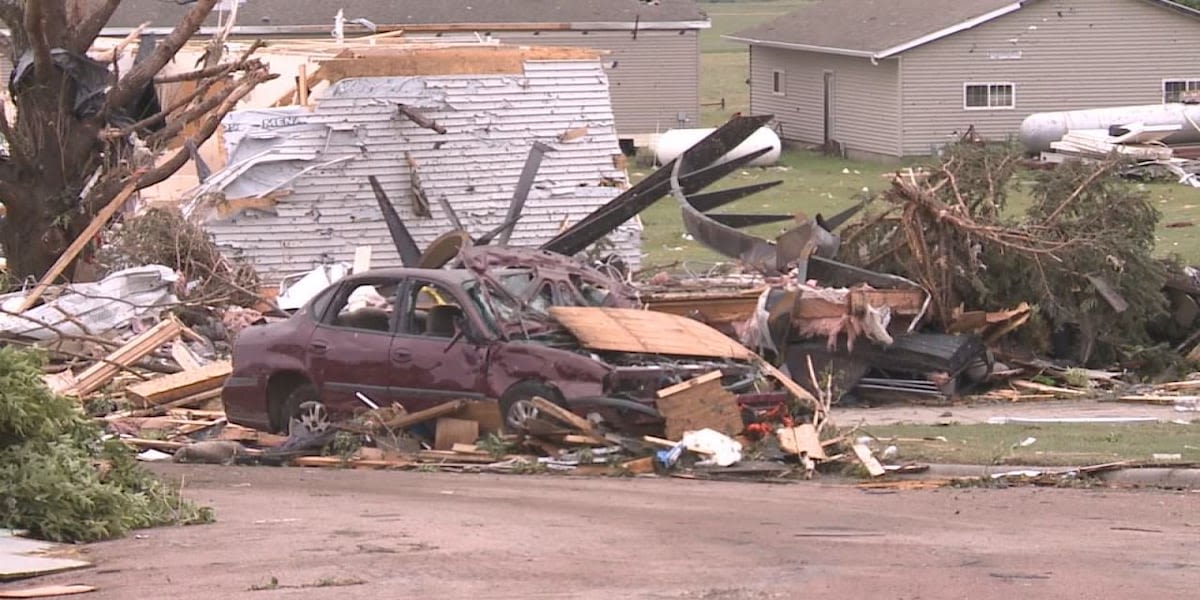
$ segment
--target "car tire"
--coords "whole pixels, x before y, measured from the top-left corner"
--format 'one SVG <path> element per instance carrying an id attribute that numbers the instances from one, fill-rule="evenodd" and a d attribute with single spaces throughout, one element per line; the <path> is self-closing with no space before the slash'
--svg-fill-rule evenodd
<path id="1" fill-rule="evenodd" d="M 282 405 L 281 420 L 280 426 L 283 434 L 288 434 L 289 427 L 292 419 L 301 415 L 301 406 L 308 402 L 320 403 L 320 397 L 316 386 L 309 382 L 305 382 L 296 386 L 288 395 L 285 399 Z"/>
<path id="2" fill-rule="evenodd" d="M 513 385 L 502 395 L 499 402 L 504 431 L 511 433 L 521 433 L 525 431 L 522 421 L 528 418 L 537 417 L 538 411 L 532 404 L 532 399 L 537 396 L 557 404 L 562 405 L 561 395 L 554 389 L 545 384 L 535 381 L 525 381 Z"/>

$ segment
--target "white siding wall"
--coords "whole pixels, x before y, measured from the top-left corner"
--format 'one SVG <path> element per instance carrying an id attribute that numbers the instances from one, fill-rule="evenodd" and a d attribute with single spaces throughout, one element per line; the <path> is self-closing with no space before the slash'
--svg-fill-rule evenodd
<path id="1" fill-rule="evenodd" d="M 610 51 L 602 59 L 606 67 L 618 133 L 622 137 L 643 136 L 682 126 L 699 127 L 699 30 L 685 30 L 642 30 L 634 37 L 633 31 L 587 31 L 497 32 L 495 36 L 503 43 L 548 46 L 574 46 Z"/>
<path id="2" fill-rule="evenodd" d="M 1163 78 L 1200 78 L 1200 21 L 1143 0 L 1039 0 L 995 21 L 904 53 L 901 65 L 903 81 L 903 152 L 907 155 L 927 154 L 932 147 L 948 142 L 971 125 L 987 138 L 1000 139 L 1015 135 L 1024 117 L 1037 112 L 1160 103 Z M 963 110 L 963 82 L 1015 82 L 1015 108 L 1010 110 Z"/>
<path id="3" fill-rule="evenodd" d="M 603 181 L 625 183 L 625 173 L 613 165 L 619 151 L 605 76 L 599 61 L 526 61 L 524 75 L 389 77 L 341 80 L 317 100 L 313 112 L 278 116 L 258 128 L 278 127 L 292 132 L 275 141 L 269 155 L 275 160 L 293 156 L 295 163 L 265 164 L 233 177 L 237 163 L 213 178 L 233 180 L 223 187 L 238 196 L 248 189 L 267 189 L 279 179 L 280 169 L 296 171 L 340 158 L 346 161 L 308 171 L 286 185 L 293 193 L 280 200 L 273 213 L 248 211 L 224 221 L 209 213 L 205 226 L 228 251 L 247 255 L 269 281 L 331 260 L 350 261 L 357 245 L 373 245 L 375 267 L 400 265 L 366 177 L 376 175 L 421 248 L 452 227 L 436 198 L 444 195 L 472 235 L 478 236 L 502 223 L 513 191 L 531 144 L 537 139 L 555 148 L 544 158 L 511 244 L 533 246 L 555 235 L 563 221 L 575 222 L 620 192 Z M 412 153 L 429 199 L 432 218 L 415 216 L 405 151 Z M 636 221 L 625 224 L 611 238 L 627 261 L 639 263 L 640 229 Z M 448 130 L 446 136 L 418 127 L 406 118 L 397 116 L 396 102 L 417 107 Z M 563 131 L 586 126 L 589 134 L 563 143 L 557 140 Z"/>
<path id="4" fill-rule="evenodd" d="M 756 114 L 774 114 L 779 124 L 782 137 L 790 141 L 818 144 L 824 142 L 824 81 L 826 71 L 833 74 L 833 116 L 832 137 L 851 153 L 896 154 L 899 148 L 900 115 L 898 93 L 898 60 L 887 60 L 874 64 L 865 59 L 756 46 L 750 48 L 751 82 L 751 113 Z M 773 92 L 774 71 L 782 71 L 785 84 L 784 94 Z"/>

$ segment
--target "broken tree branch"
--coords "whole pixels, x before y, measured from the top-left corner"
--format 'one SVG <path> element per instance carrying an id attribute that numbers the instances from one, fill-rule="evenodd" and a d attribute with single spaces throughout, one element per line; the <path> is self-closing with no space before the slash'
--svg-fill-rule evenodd
<path id="1" fill-rule="evenodd" d="M 81 54 L 87 51 L 120 5 L 121 0 L 105 0 L 103 4 L 95 9 L 89 16 L 77 25 L 71 27 L 67 36 L 68 41 L 67 48 L 73 52 Z"/>
<path id="2" fill-rule="evenodd" d="M 182 47 L 199 29 L 216 4 L 217 0 L 197 0 L 189 11 L 171 33 L 158 43 L 150 56 L 133 67 L 108 93 L 105 104 L 105 112 L 111 112 L 125 106 L 135 98 L 164 66 L 171 60 Z"/>

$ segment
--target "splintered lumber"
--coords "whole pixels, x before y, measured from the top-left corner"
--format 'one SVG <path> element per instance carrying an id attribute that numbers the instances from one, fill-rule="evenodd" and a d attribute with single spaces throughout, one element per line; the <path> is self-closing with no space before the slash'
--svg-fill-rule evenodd
<path id="1" fill-rule="evenodd" d="M 385 428 L 394 430 L 408 428 L 437 418 L 455 413 L 467 406 L 467 400 L 456 400 L 413 413 L 403 415 L 380 424 Z"/>
<path id="2" fill-rule="evenodd" d="M 656 394 L 657 398 L 663 398 L 686 390 L 693 387 L 702 385 L 720 379 L 722 375 L 721 370 L 715 370 L 680 383 L 658 390 Z"/>
<path id="3" fill-rule="evenodd" d="M 194 370 L 181 372 L 130 385 L 125 389 L 126 396 L 147 406 L 163 404 L 190 397 L 221 388 L 232 369 L 231 361 L 225 360 L 208 364 Z"/>
<path id="4" fill-rule="evenodd" d="M 60 256 L 14 312 L 22 313 L 32 308 L 41 297 L 45 291 L 66 269 L 75 259 L 87 244 L 94 239 L 101 229 L 116 213 L 132 195 L 135 191 L 139 177 L 133 177 L 127 185 L 105 206 L 99 211 L 89 224 Z"/>
<path id="5" fill-rule="evenodd" d="M 735 396 L 723 388 L 719 378 L 712 378 L 709 373 L 696 379 L 707 379 L 704 383 L 685 387 L 666 396 L 660 396 L 656 403 L 658 412 L 665 418 L 665 432 L 668 438 L 678 439 L 687 431 L 692 431 L 706 428 L 715 430 L 729 436 L 738 435 L 744 428 L 741 413 Z"/>
<path id="6" fill-rule="evenodd" d="M 185 371 L 193 371 L 198 369 L 202 366 L 200 361 L 181 339 L 177 339 L 172 343 L 171 352 L 172 357 L 179 366 Z"/>
<path id="7" fill-rule="evenodd" d="M 439 450 L 451 450 L 455 445 L 472 444 L 478 439 L 479 424 L 471 420 L 442 417 L 437 420 L 436 427 L 434 449 Z"/>
<path id="8" fill-rule="evenodd" d="M 827 456 L 814 426 L 810 424 L 803 424 L 795 427 L 778 429 L 776 433 L 781 449 L 785 452 L 798 455 L 805 452 L 809 458 L 825 460 Z"/>
<path id="9" fill-rule="evenodd" d="M 1010 383 L 1015 387 L 1046 393 L 1074 396 L 1086 396 L 1089 392 L 1082 390 L 1064 388 L 1042 384 L 1026 380 L 1015 380 Z"/>
<path id="10" fill-rule="evenodd" d="M 96 588 L 93 586 L 78 584 L 72 584 L 70 585 L 51 585 L 32 588 L 16 589 L 8 589 L 0 591 L 0 598 L 9 599 L 38 598 L 44 598 L 78 594 L 94 591 Z"/>
<path id="11" fill-rule="evenodd" d="M 78 383 L 74 390 L 74 394 L 81 397 L 90 394 L 104 386 L 115 377 L 122 367 L 127 367 L 137 362 L 164 344 L 179 336 L 181 329 L 179 322 L 173 318 L 167 318 L 148 330 L 136 336 L 127 343 L 106 356 L 104 360 L 96 363 L 81 373 L 77 378 Z"/>
<path id="12" fill-rule="evenodd" d="M 868 471 L 872 477 L 879 477 L 886 473 L 885 469 L 873 455 L 869 447 L 864 444 L 857 443 L 852 445 L 852 449 L 855 456 L 858 460 Z"/>
<path id="13" fill-rule="evenodd" d="M 1197 396 L 1167 396 L 1145 395 L 1129 395 L 1119 397 L 1114 401 L 1126 403 L 1135 403 L 1172 406 L 1176 404 L 1178 400 L 1182 399 L 1186 400 L 1200 398 Z"/>
<path id="14" fill-rule="evenodd" d="M 490 464 L 498 461 L 489 454 L 481 454 L 475 455 L 469 454 L 457 453 L 450 451 L 428 450 L 423 450 L 417 453 L 417 458 L 423 461 L 456 463 Z"/>
<path id="15" fill-rule="evenodd" d="M 820 401 L 810 393 L 781 371 L 776 367 L 765 360 L 761 360 L 760 365 L 764 372 L 782 385 L 785 389 L 799 400 L 807 404 L 822 418 L 824 418 Z"/>
<path id="16" fill-rule="evenodd" d="M 456 453 L 462 453 L 471 454 L 480 452 L 475 443 L 456 443 L 449 449 Z"/>
<path id="17" fill-rule="evenodd" d="M 574 428 L 588 436 L 596 439 L 599 443 L 606 444 L 606 440 L 594 430 L 590 422 L 567 410 L 543 398 L 537 397 L 533 397 L 532 402 L 535 407 L 540 412 Z"/>
<path id="18" fill-rule="evenodd" d="M 551 315 L 579 339 L 581 345 L 589 349 L 667 355 L 712 357 L 749 360 L 755 356 L 752 352 L 731 338 L 703 323 L 683 316 L 654 311 L 600 307 L 550 307 Z"/>

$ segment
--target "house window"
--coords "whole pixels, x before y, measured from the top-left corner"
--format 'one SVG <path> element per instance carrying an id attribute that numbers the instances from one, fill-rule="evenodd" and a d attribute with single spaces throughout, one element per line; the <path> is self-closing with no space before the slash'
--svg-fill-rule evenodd
<path id="1" fill-rule="evenodd" d="M 1015 86 L 1011 83 L 966 83 L 964 87 L 964 108 L 971 110 L 1006 109 L 1011 109 L 1015 107 Z"/>
<path id="2" fill-rule="evenodd" d="M 785 86 L 786 84 L 784 71 L 778 70 L 774 70 L 772 73 L 772 92 L 777 95 L 785 95 Z"/>
<path id="3" fill-rule="evenodd" d="M 1200 92 L 1200 80 L 1194 79 L 1187 80 L 1179 79 L 1174 80 L 1163 80 L 1163 102 L 1166 103 L 1180 102 L 1185 92 Z"/>

